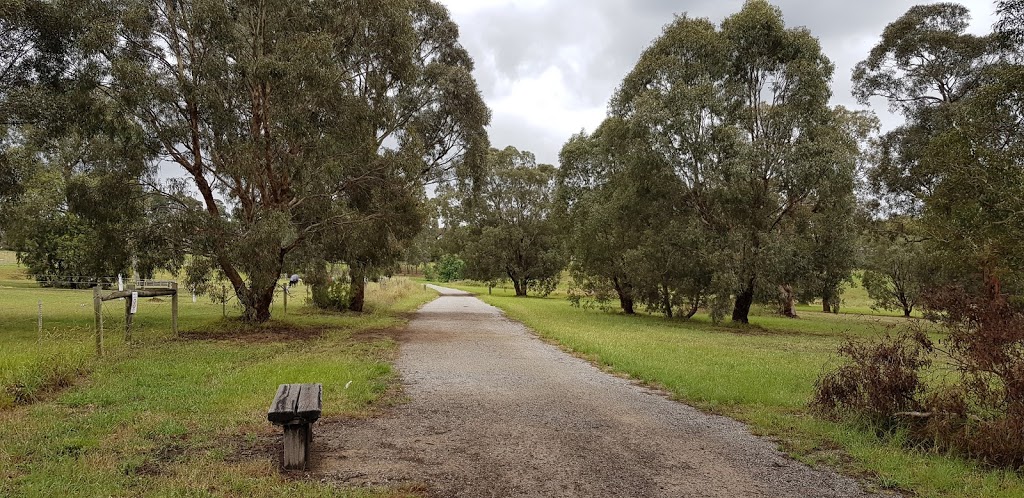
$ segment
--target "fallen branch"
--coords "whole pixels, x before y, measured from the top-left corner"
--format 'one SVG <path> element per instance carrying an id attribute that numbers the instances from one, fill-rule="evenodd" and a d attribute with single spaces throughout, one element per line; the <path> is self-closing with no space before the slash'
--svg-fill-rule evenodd
<path id="1" fill-rule="evenodd" d="M 961 414 L 950 412 L 928 412 L 911 411 L 907 412 L 898 412 L 893 414 L 893 416 L 917 418 L 921 418 L 923 419 L 930 418 L 934 416 L 940 416 L 961 417 Z M 972 421 L 983 422 L 984 420 L 975 415 L 967 415 L 966 417 Z"/>

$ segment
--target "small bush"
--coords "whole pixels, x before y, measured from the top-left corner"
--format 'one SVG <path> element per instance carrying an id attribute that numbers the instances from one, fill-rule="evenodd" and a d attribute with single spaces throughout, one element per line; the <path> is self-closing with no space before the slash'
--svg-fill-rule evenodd
<path id="1" fill-rule="evenodd" d="M 311 299 L 315 307 L 322 310 L 341 311 L 348 309 L 350 302 L 350 294 L 351 286 L 347 279 L 336 279 L 331 282 L 318 283 L 311 286 Z"/>
<path id="2" fill-rule="evenodd" d="M 465 262 L 462 260 L 452 255 L 444 255 L 438 263 L 435 271 L 437 280 L 441 282 L 448 282 L 460 280 L 462 279 Z"/>

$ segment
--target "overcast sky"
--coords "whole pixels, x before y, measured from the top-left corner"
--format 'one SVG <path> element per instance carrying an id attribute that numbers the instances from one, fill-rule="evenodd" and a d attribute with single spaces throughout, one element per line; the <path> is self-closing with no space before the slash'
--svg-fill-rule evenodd
<path id="1" fill-rule="evenodd" d="M 557 154 L 563 143 L 581 128 L 592 132 L 605 116 L 607 103 L 622 78 L 631 70 L 643 50 L 677 14 L 708 18 L 717 23 L 742 7 L 743 0 L 443 0 L 461 29 L 461 40 L 476 62 L 475 77 L 494 116 L 489 130 L 492 147 L 511 145 L 534 152 L 539 162 L 557 164 Z M 805 26 L 821 40 L 825 53 L 834 62 L 833 103 L 859 108 L 850 94 L 852 67 L 866 56 L 886 25 L 904 13 L 912 5 L 928 2 L 904 0 L 773 0 L 783 11 L 787 26 Z M 973 11 L 973 32 L 988 32 L 995 19 L 991 0 L 970 0 L 961 2 Z M 875 102 L 873 108 L 887 128 L 899 123 L 899 119 L 888 114 L 884 102 Z"/>

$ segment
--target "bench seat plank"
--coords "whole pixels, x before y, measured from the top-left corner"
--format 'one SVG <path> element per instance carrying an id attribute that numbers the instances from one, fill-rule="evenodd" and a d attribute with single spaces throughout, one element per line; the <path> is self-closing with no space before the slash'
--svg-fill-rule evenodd
<path id="1" fill-rule="evenodd" d="M 268 420 L 276 424 L 299 423 L 312 423 L 320 418 L 322 411 L 322 384 L 281 384 L 278 389 L 277 393 L 268 411 Z"/>
<path id="2" fill-rule="evenodd" d="M 296 417 L 311 423 L 314 422 L 320 418 L 322 410 L 322 385 L 318 383 L 316 384 L 302 384 L 297 401 L 296 412 Z"/>
<path id="3" fill-rule="evenodd" d="M 300 384 L 282 384 L 279 387 L 276 395 L 268 411 L 268 420 L 274 423 L 282 424 L 293 421 L 296 417 L 296 411 L 300 388 Z"/>

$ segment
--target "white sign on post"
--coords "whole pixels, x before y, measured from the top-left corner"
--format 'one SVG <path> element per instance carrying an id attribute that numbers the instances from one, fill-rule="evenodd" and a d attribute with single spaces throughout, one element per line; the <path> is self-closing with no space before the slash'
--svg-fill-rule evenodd
<path id="1" fill-rule="evenodd" d="M 137 312 L 138 300 L 138 292 L 132 292 L 131 299 L 132 299 L 131 303 L 130 312 L 131 314 L 135 314 Z"/>

